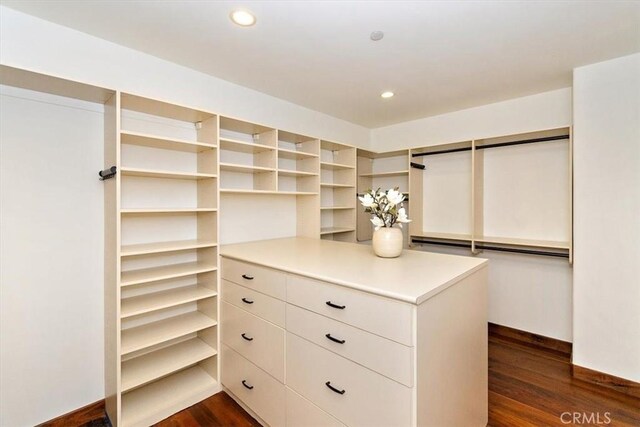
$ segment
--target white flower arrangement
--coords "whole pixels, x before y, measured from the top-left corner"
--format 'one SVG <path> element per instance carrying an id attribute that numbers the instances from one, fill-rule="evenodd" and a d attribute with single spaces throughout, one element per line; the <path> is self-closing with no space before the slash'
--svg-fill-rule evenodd
<path id="1" fill-rule="evenodd" d="M 375 191 L 369 190 L 359 199 L 366 212 L 372 214 L 371 221 L 375 227 L 376 231 L 383 227 L 393 227 L 396 223 L 401 229 L 403 223 L 409 223 L 410 221 L 407 216 L 406 211 L 402 202 L 405 200 L 405 195 L 398 191 L 398 187 L 384 191 L 379 189 Z"/>

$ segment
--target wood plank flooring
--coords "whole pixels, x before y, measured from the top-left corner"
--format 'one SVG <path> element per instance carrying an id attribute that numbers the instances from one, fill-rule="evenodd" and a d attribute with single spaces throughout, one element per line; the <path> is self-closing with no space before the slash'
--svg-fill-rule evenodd
<path id="1" fill-rule="evenodd" d="M 580 425 L 640 426 L 640 399 L 593 384 L 574 379 L 571 374 L 568 356 L 557 351 L 540 349 L 492 334 L 489 339 L 489 425 L 493 427 L 528 427 Z M 252 427 L 260 425 L 226 394 L 222 392 L 159 423 L 157 427 Z M 85 418 L 75 417 L 71 423 L 45 423 L 46 427 L 71 426 L 96 427 L 107 425 L 101 408 L 96 408 L 94 403 L 83 412 Z"/>

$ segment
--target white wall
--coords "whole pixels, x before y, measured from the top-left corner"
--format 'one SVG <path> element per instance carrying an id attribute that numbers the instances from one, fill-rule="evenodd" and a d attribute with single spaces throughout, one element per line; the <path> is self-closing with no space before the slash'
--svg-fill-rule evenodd
<path id="1" fill-rule="evenodd" d="M 520 133 L 530 131 L 563 127 L 571 124 L 571 88 L 557 90 L 440 115 L 375 129 L 371 133 L 371 149 L 377 151 L 387 151 L 411 147 L 421 147 L 482 138 Z"/>
<path id="2" fill-rule="evenodd" d="M 0 6 L 0 63 L 51 75 L 186 105 L 294 132 L 365 147 L 369 144 L 369 129 L 291 103 L 193 70 L 38 18 Z"/>
<path id="3" fill-rule="evenodd" d="M 640 53 L 630 56 L 574 69 L 574 112 L 575 134 L 574 157 L 575 262 L 574 271 L 574 349 L 573 362 L 577 365 L 640 382 L 640 232 Z"/>
<path id="4" fill-rule="evenodd" d="M 0 254 L 0 425 L 12 427 L 34 425 L 103 398 L 103 188 L 96 174 L 103 160 L 103 127 L 102 106 L 0 86 Z"/>
<path id="5" fill-rule="evenodd" d="M 485 251 L 480 256 L 491 259 L 489 278 L 489 321 L 499 324 L 567 341 L 572 341 L 572 269 L 566 260 Z M 480 138 L 571 126 L 571 89 L 567 88 L 386 127 L 372 130 L 372 149 L 377 150 L 392 150 L 402 148 L 434 145 Z M 485 199 L 486 232 L 504 236 L 516 230 L 520 233 L 534 232 L 555 232 L 553 235 L 537 237 L 562 240 L 567 229 L 568 211 L 567 193 L 553 196 L 560 208 L 553 211 L 553 216 L 557 218 L 557 227 L 512 224 L 511 230 L 504 230 L 504 218 L 497 218 L 504 204 L 517 201 L 504 201 L 504 195 L 494 198 L 488 190 Z M 439 202 L 430 205 L 426 194 L 425 209 L 433 217 L 424 223 L 433 227 L 432 231 L 469 233 L 469 215 L 443 218 L 441 222 L 433 222 L 442 211 L 441 203 L 451 203 L 449 188 L 457 183 L 451 181 L 456 171 L 451 169 L 453 161 L 470 171 L 467 157 L 463 153 L 442 159 L 430 158 L 435 168 L 439 162 L 444 162 L 443 181 L 436 183 L 436 192 L 442 196 Z M 485 153 L 485 184 L 501 191 L 506 189 L 499 184 L 505 182 L 504 167 L 491 168 L 492 163 L 519 160 L 510 149 L 508 159 L 497 158 L 505 153 Z M 546 163 L 553 164 L 556 170 L 567 171 L 566 142 L 557 154 L 556 146 L 524 147 L 528 157 L 542 155 Z M 458 204 L 467 214 L 470 202 L 468 192 L 459 192 Z M 536 173 L 527 174 L 527 185 L 533 190 L 537 189 Z M 568 188 L 567 175 L 555 181 L 560 188 Z M 423 250 L 444 251 L 440 246 L 423 246 Z M 496 229 L 491 217 L 500 219 L 502 229 Z M 462 186 L 471 179 L 467 174 L 461 173 Z M 469 255 L 470 251 L 453 251 L 462 255 Z M 425 191 L 433 190 L 434 185 L 425 185 Z M 519 234 L 514 237 L 533 237 Z M 525 204 L 519 203 L 521 211 Z M 438 170 L 431 170 L 432 176 Z"/>

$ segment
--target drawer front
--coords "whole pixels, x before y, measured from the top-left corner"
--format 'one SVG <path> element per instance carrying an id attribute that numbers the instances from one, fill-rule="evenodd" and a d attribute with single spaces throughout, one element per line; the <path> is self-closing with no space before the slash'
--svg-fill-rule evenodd
<path id="1" fill-rule="evenodd" d="M 284 362 L 285 340 L 284 330 L 243 310 L 223 301 L 221 304 L 222 308 L 222 341 L 227 345 L 280 381 L 284 383 Z"/>
<path id="2" fill-rule="evenodd" d="M 346 427 L 336 419 L 286 386 L 286 423 L 287 427 Z"/>
<path id="3" fill-rule="evenodd" d="M 281 300 L 285 300 L 286 290 L 286 274 L 280 271 L 226 258 L 222 258 L 222 278 L 235 283 L 277 298 Z"/>
<path id="4" fill-rule="evenodd" d="M 294 275 L 287 275 L 287 302 L 354 326 L 364 330 L 390 339 L 408 346 L 413 346 L 412 332 L 413 306 L 408 304 L 366 293 Z"/>
<path id="5" fill-rule="evenodd" d="M 411 389 L 290 333 L 287 333 L 287 386 L 300 394 L 342 422 L 352 427 L 359 426 L 365 427 L 378 426 L 407 426 L 411 424 L 412 415 L 411 396 Z M 329 386 L 334 387 L 335 391 L 331 390 Z"/>
<path id="6" fill-rule="evenodd" d="M 242 286 L 233 283 L 226 280 L 222 280 L 222 299 L 227 302 L 243 309 L 246 311 L 275 324 L 283 328 L 285 327 L 285 302 Z"/>
<path id="7" fill-rule="evenodd" d="M 384 375 L 409 387 L 413 386 L 413 348 L 398 343 L 317 314 L 287 303 L 287 330 L 327 349 Z"/>
<path id="8" fill-rule="evenodd" d="M 222 384 L 266 422 L 273 427 L 280 427 L 285 425 L 285 387 L 266 373 L 224 344 L 222 350 L 222 363 L 221 378 Z"/>

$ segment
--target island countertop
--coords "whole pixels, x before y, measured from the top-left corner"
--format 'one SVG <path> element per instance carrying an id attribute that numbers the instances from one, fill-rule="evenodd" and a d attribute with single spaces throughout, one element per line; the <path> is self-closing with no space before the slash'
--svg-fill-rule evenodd
<path id="1" fill-rule="evenodd" d="M 371 246 L 358 244 L 298 237 L 226 245 L 222 246 L 220 252 L 221 256 L 288 272 L 332 283 L 413 304 L 419 304 L 439 293 L 465 277 L 488 265 L 488 260 L 479 258 L 406 250 L 398 258 L 386 259 L 375 256 Z"/>

